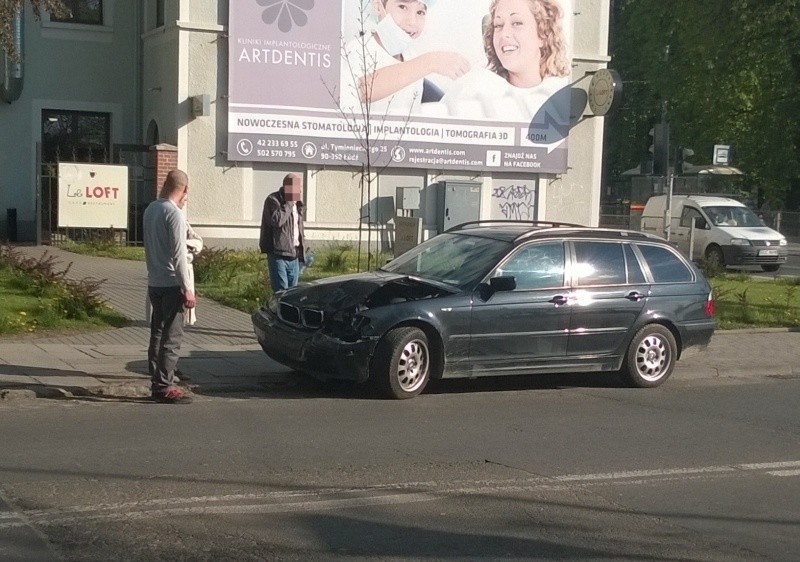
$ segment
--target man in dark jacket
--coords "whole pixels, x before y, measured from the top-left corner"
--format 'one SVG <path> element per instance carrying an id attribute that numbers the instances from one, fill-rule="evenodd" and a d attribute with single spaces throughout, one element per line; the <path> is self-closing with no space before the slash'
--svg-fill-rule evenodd
<path id="1" fill-rule="evenodd" d="M 260 234 L 260 251 L 266 254 L 271 287 L 274 292 L 288 289 L 297 285 L 299 274 L 299 263 L 305 259 L 304 253 L 302 179 L 296 174 L 290 173 L 284 177 L 282 188 L 266 197 L 263 210 Z"/>

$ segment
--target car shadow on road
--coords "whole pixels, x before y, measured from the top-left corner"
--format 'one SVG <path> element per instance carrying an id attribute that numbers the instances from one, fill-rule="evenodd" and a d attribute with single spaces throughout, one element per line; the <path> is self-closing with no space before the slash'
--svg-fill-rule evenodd
<path id="1" fill-rule="evenodd" d="M 470 379 L 447 379 L 436 381 L 431 381 L 425 391 L 426 394 L 482 393 L 533 390 L 559 390 L 567 388 L 612 388 L 622 386 L 622 380 L 614 373 L 605 373 L 595 372 L 588 373 L 515 375 L 492 377 L 482 377 Z"/>
<path id="2" fill-rule="evenodd" d="M 390 399 L 371 383 L 358 384 L 351 381 L 337 380 L 322 381 L 300 373 L 295 373 L 290 376 L 278 381 L 255 383 L 249 388 L 193 385 L 190 377 L 186 382 L 195 394 L 212 397 L 220 397 L 246 399 L 256 398 L 289 400 L 296 399 L 381 400 Z M 427 396 L 464 394 L 486 394 L 500 392 L 559 390 L 571 388 L 613 388 L 623 386 L 621 379 L 613 373 L 569 373 L 571 374 L 523 375 L 499 377 L 485 377 L 470 379 L 451 379 L 430 381 L 420 398 Z"/>

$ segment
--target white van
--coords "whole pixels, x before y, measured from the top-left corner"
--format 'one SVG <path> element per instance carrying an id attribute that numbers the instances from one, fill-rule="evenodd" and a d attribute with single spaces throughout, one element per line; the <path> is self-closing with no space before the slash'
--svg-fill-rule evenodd
<path id="1" fill-rule="evenodd" d="M 775 272 L 787 260 L 788 250 L 786 238 L 778 232 L 766 226 L 756 214 L 741 202 L 726 197 L 683 195 L 672 196 L 671 207 L 671 239 L 685 255 L 689 256 L 690 233 L 693 219 L 695 221 L 693 259 L 704 260 L 707 265 L 714 267 L 753 265 L 760 265 L 764 271 Z M 664 224 L 667 196 L 652 196 L 646 203 L 641 220 L 641 230 L 664 236 Z"/>

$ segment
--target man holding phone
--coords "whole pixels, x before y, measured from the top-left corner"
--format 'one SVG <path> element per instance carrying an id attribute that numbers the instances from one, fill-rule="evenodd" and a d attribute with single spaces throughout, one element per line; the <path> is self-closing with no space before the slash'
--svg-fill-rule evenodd
<path id="1" fill-rule="evenodd" d="M 300 262 L 305 260 L 304 250 L 303 217 L 304 206 L 302 200 L 302 181 L 299 175 L 291 173 L 284 176 L 282 188 L 266 197 L 262 215 L 259 244 L 261 252 L 267 254 L 267 263 L 270 281 L 273 292 L 281 291 L 296 286 L 299 278 Z"/>

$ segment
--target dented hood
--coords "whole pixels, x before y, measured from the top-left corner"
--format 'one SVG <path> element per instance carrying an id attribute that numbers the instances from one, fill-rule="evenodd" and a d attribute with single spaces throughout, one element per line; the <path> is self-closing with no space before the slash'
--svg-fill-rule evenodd
<path id="1" fill-rule="evenodd" d="M 453 293 L 459 290 L 443 284 L 395 273 L 376 271 L 336 277 L 319 280 L 306 285 L 302 285 L 285 292 L 280 298 L 281 302 L 304 308 L 314 308 L 328 312 L 348 309 L 365 303 L 380 290 L 388 286 L 398 285 L 398 296 L 402 285 L 403 293 L 412 295 L 420 290 L 426 296 L 430 297 L 442 292 Z"/>

